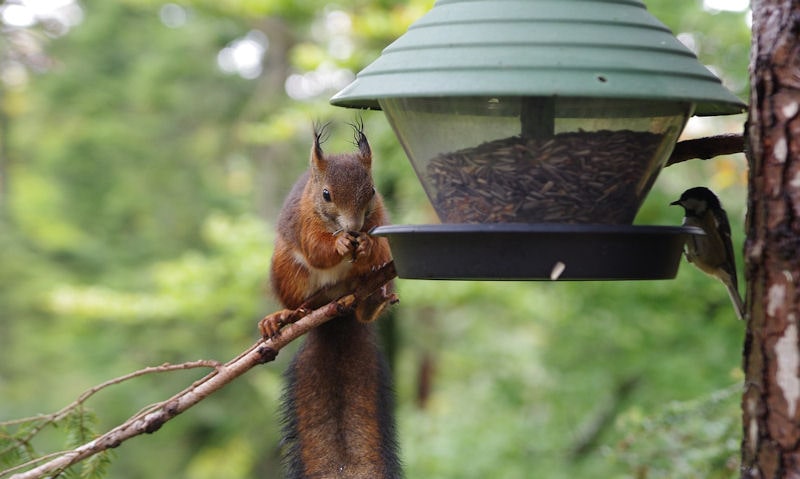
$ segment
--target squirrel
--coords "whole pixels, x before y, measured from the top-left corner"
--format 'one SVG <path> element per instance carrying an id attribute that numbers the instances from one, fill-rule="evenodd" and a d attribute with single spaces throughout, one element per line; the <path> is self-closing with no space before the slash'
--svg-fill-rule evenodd
<path id="1" fill-rule="evenodd" d="M 350 311 L 310 331 L 285 373 L 286 385 L 282 401 L 284 461 L 288 478 L 401 478 L 393 410 L 394 402 L 390 373 L 378 345 L 373 322 L 387 305 L 397 301 L 390 284 L 358 303 Z M 334 155 L 326 155 L 322 149 L 326 125 L 315 127 L 309 167 L 292 188 L 279 215 L 270 279 L 272 289 L 286 310 L 266 317 L 259 325 L 266 338 L 278 334 L 283 319 L 321 288 L 362 275 L 392 260 L 387 239 L 369 236 L 371 228 L 387 223 L 387 215 L 381 196 L 375 191 L 371 173 L 372 153 L 361 123 L 353 125 L 358 152 Z"/>

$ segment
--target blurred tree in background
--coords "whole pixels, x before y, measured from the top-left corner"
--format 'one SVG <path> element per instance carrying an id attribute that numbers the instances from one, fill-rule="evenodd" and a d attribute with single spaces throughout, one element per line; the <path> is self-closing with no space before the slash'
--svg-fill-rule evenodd
<path id="1" fill-rule="evenodd" d="M 257 338 L 256 320 L 277 308 L 266 289 L 274 219 L 285 194 L 306 164 L 313 120 L 352 121 L 357 113 L 329 106 L 327 100 L 433 4 L 432 0 L 358 0 L 342 5 L 323 0 L 217 1 L 102 0 L 6 1 L 0 4 L 0 421 L 58 410 L 94 384 L 148 365 L 205 358 L 226 360 Z M 743 323 L 737 322 L 722 286 L 685 265 L 675 281 L 628 283 L 489 283 L 400 281 L 395 352 L 401 440 L 408 477 L 736 477 L 740 436 L 738 394 Z M 272 365 L 258 369 L 150 436 L 124 444 L 116 453 L 106 475 L 113 478 L 166 477 L 279 477 L 277 407 L 286 352 Z M 749 46 L 747 1 L 646 0 L 647 6 L 740 95 L 745 97 Z M 640 224 L 679 224 L 682 212 L 665 206 L 689 186 L 706 185 L 719 192 L 731 217 L 737 251 L 741 251 L 745 161 L 740 155 L 667 168 L 636 219 Z M 437 221 L 382 114 L 365 112 L 366 130 L 376 156 L 376 180 L 396 223 L 428 223 Z M 88 405 L 96 415 L 95 431 L 107 429 L 149 403 L 166 398 L 200 374 L 185 372 L 142 378 L 102 393 Z M 13 441 L 20 428 L 0 425 L 0 469 L 32 455 L 65 448 L 68 426 L 48 431 L 29 445 Z M 742 129 L 743 117 L 691 122 L 685 135 L 695 137 Z M 341 128 L 331 136 L 331 150 L 350 149 L 350 133 Z"/>

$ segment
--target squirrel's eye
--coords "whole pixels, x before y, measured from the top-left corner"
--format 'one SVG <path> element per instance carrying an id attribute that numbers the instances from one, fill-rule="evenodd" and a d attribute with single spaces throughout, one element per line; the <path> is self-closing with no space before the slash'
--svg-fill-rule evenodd
<path id="1" fill-rule="evenodd" d="M 323 189 L 322 194 L 323 198 L 326 202 L 330 202 L 331 201 L 331 197 L 330 193 L 328 189 Z"/>

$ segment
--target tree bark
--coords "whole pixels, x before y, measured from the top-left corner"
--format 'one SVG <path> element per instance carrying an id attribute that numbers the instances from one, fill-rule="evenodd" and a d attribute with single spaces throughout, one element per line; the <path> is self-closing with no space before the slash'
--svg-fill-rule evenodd
<path id="1" fill-rule="evenodd" d="M 800 3 L 796 0 L 755 0 L 753 4 L 753 34 L 751 56 L 751 91 L 748 134 L 749 190 L 745 262 L 749 319 L 744 348 L 745 387 L 743 398 L 742 478 L 800 478 L 800 345 L 797 322 L 800 317 L 800 297 L 797 286 L 800 275 Z"/>

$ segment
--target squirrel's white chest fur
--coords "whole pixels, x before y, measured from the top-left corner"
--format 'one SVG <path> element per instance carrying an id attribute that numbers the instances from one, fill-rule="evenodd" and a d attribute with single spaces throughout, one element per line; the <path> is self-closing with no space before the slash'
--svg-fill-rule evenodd
<path id="1" fill-rule="evenodd" d="M 307 290 L 305 291 L 306 297 L 322 288 L 340 281 L 346 277 L 352 268 L 353 263 L 343 258 L 338 264 L 330 268 L 323 269 L 312 267 L 301 251 L 293 250 L 293 257 L 297 263 L 303 266 L 309 273 Z"/>

